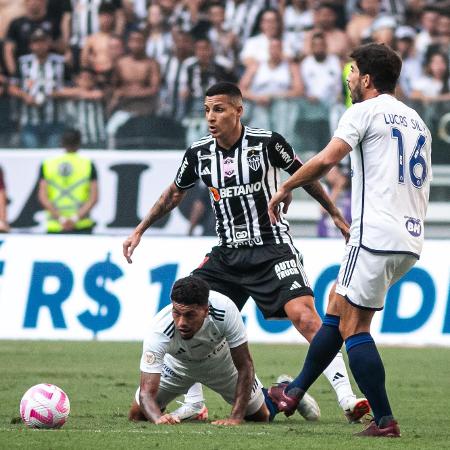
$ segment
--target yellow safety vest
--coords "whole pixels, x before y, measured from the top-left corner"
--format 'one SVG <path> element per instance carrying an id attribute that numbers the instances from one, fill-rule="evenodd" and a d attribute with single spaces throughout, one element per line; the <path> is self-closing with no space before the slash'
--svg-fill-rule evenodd
<path id="1" fill-rule="evenodd" d="M 344 87 L 344 91 L 345 95 L 344 100 L 345 105 L 348 109 L 352 105 L 352 101 L 350 91 L 348 87 L 347 81 L 347 77 L 350 72 L 351 68 L 352 62 L 349 62 L 344 66 L 342 74 L 342 79 Z"/>
<path id="2" fill-rule="evenodd" d="M 43 176 L 47 183 L 47 191 L 49 200 L 59 212 L 60 216 L 69 218 L 76 215 L 81 206 L 90 198 L 90 179 L 92 171 L 92 164 L 90 160 L 82 157 L 76 153 L 65 153 L 64 155 L 44 161 L 43 166 Z M 49 212 L 47 227 L 48 232 L 62 232 L 63 228 L 59 221 L 53 217 Z M 85 217 L 76 222 L 75 229 L 81 230 L 92 227 L 94 223 L 92 219 Z"/>

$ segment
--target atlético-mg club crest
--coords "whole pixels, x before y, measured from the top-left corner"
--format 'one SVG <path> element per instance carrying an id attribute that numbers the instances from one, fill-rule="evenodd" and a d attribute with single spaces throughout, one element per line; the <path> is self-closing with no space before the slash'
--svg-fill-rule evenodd
<path id="1" fill-rule="evenodd" d="M 252 153 L 247 156 L 247 161 L 250 167 L 253 171 L 257 171 L 259 168 L 261 164 L 261 161 L 259 152 L 257 153 L 252 152 Z"/>

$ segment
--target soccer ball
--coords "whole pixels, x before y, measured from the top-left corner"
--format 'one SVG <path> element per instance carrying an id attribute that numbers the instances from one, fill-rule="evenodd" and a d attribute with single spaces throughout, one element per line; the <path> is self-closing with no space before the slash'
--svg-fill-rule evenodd
<path id="1" fill-rule="evenodd" d="M 55 385 L 42 383 L 34 386 L 27 390 L 23 396 L 20 403 L 20 414 L 23 421 L 28 427 L 35 428 L 60 428 L 66 421 L 70 411 L 70 403 L 67 394 L 61 389 Z"/>

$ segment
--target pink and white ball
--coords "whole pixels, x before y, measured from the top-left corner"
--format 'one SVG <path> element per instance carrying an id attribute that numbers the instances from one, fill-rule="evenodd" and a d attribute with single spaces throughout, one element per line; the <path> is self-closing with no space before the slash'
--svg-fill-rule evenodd
<path id="1" fill-rule="evenodd" d="M 20 403 L 20 414 L 23 421 L 29 428 L 60 428 L 66 421 L 70 411 L 70 403 L 67 394 L 61 389 L 55 385 L 42 383 L 32 387 L 25 392 Z"/>

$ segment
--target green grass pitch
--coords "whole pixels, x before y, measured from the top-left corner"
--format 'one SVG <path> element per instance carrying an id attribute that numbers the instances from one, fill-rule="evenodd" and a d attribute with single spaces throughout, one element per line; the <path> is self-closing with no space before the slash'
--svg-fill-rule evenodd
<path id="1" fill-rule="evenodd" d="M 210 450 L 235 449 L 365 449 L 392 448 L 437 449 L 450 448 L 450 349 L 438 348 L 398 348 L 382 347 L 380 351 L 385 362 L 388 388 L 393 408 L 399 420 L 403 437 L 398 440 L 358 438 L 353 437 L 352 433 L 361 429 L 361 425 L 348 425 L 336 403 L 335 396 L 323 376 L 309 391 L 320 403 L 322 418 L 318 423 L 307 423 L 297 414 L 288 419 L 280 414 L 272 424 L 245 424 L 239 427 L 221 428 L 209 424 L 187 423 L 175 426 L 157 426 L 147 423 L 128 423 L 127 418 L 128 408 L 138 383 L 141 343 L 13 341 L 0 341 L 0 449 L 169 449 Z M 71 413 L 68 421 L 61 430 L 29 430 L 17 419 L 19 403 L 22 395 L 29 387 L 40 382 L 54 383 L 66 391 L 71 401 Z M 281 373 L 295 374 L 304 358 L 307 347 L 291 345 L 251 345 L 257 374 L 267 386 Z M 231 408 L 218 396 L 205 388 L 211 420 L 226 416 Z"/>

